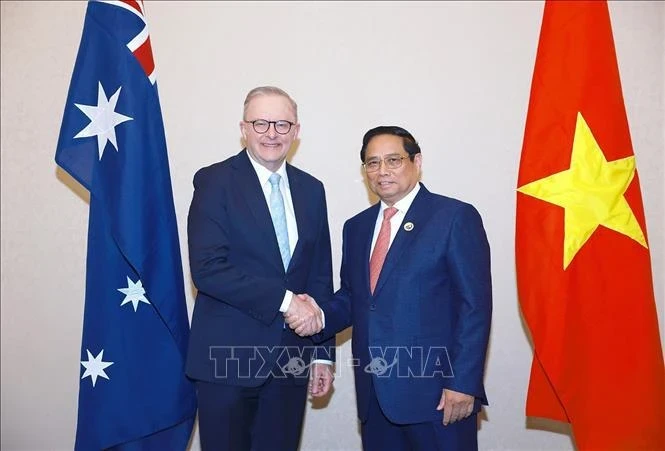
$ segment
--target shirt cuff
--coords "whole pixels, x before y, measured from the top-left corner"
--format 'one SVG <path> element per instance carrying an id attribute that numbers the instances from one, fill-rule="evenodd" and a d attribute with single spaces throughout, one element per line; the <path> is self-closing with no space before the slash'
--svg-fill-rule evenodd
<path id="1" fill-rule="evenodd" d="M 293 294 L 290 290 L 286 290 L 283 300 L 279 309 L 280 312 L 283 313 L 287 311 L 290 305 Z"/>
<path id="2" fill-rule="evenodd" d="M 311 362 L 312 364 L 319 363 L 330 365 L 332 366 L 333 364 L 333 362 L 329 360 L 321 359 L 316 359 Z"/>

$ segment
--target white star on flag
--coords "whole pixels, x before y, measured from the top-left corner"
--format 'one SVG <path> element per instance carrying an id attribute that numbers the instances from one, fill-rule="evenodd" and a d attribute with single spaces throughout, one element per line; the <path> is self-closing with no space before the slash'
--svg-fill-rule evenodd
<path id="1" fill-rule="evenodd" d="M 117 152 L 118 150 L 116 139 L 115 128 L 118 125 L 133 118 L 114 112 L 122 87 L 119 87 L 115 93 L 108 99 L 101 83 L 99 81 L 97 105 L 89 105 L 75 104 L 91 121 L 88 125 L 77 134 L 73 138 L 81 138 L 95 136 L 97 137 L 99 157 L 100 161 L 107 143 L 109 140 Z"/>
<path id="2" fill-rule="evenodd" d="M 122 306 L 130 302 L 132 302 L 135 312 L 137 311 L 138 306 L 139 302 L 143 302 L 147 304 L 151 304 L 145 296 L 145 290 L 140 279 L 135 283 L 127 276 L 127 287 L 116 289 L 126 295 L 121 305 Z"/>
<path id="3" fill-rule="evenodd" d="M 81 379 L 81 380 L 89 376 L 91 377 L 93 387 L 95 387 L 97 377 L 102 377 L 108 380 L 110 380 L 108 376 L 104 370 L 115 362 L 103 362 L 103 354 L 104 350 L 102 349 L 98 355 L 94 358 L 90 351 L 86 349 L 88 357 L 88 361 L 81 361 L 81 365 L 86 369 Z"/>

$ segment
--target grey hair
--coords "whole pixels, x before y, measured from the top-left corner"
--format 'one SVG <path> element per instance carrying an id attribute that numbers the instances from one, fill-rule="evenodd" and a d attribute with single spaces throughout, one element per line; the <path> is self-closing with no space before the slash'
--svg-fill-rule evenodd
<path id="1" fill-rule="evenodd" d="M 277 87 L 273 86 L 261 86 L 253 89 L 248 93 L 244 101 L 243 116 L 245 119 L 248 106 L 252 99 L 259 96 L 264 95 L 277 95 L 286 98 L 289 102 L 294 112 L 296 120 L 297 122 L 298 115 L 296 102 L 292 99 L 290 95 L 283 90 Z"/>

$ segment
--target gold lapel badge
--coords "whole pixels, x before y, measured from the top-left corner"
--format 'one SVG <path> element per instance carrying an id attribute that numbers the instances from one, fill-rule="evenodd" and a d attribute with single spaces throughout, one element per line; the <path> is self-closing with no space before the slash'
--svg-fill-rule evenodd
<path id="1" fill-rule="evenodd" d="M 414 226 L 415 225 L 411 222 L 408 222 L 404 224 L 404 230 L 408 232 L 412 230 L 413 230 Z"/>

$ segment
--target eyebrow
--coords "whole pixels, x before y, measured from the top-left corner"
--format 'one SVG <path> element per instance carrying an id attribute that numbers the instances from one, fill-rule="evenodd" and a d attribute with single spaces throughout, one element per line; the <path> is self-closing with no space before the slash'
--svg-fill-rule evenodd
<path id="1" fill-rule="evenodd" d="M 383 157 L 383 158 L 394 157 L 399 157 L 406 156 L 398 153 L 391 153 L 393 154 L 388 154 Z M 375 157 L 372 157 L 368 158 L 368 160 L 383 159 L 375 155 Z"/>

